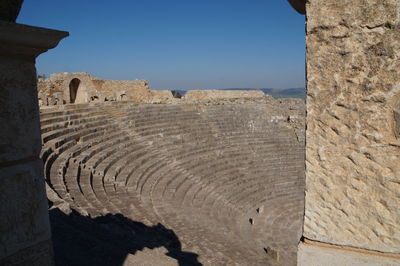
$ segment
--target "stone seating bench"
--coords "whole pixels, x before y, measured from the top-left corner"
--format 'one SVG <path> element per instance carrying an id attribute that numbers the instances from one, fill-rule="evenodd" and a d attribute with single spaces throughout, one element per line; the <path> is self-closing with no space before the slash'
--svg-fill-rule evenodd
<path id="1" fill-rule="evenodd" d="M 299 174 L 303 168 L 304 152 L 302 133 L 292 128 L 278 111 L 270 112 L 272 107 L 263 104 L 245 105 L 187 105 L 143 104 L 127 101 L 122 103 L 84 104 L 49 107 L 41 110 L 41 120 L 43 147 L 41 154 L 44 163 L 46 180 L 51 188 L 63 199 L 82 214 L 94 217 L 109 214 L 122 214 L 130 219 L 151 225 L 160 222 L 173 230 L 178 235 L 183 247 L 208 257 L 216 264 L 248 265 L 247 258 L 252 258 L 252 265 L 276 264 L 265 255 L 264 248 L 271 247 L 282 252 L 288 261 L 293 261 L 296 243 L 292 243 L 294 238 L 285 234 L 285 230 L 296 233 L 301 226 L 302 200 L 304 181 Z M 274 236 L 276 231 L 280 231 L 281 239 Z M 261 214 L 255 211 L 261 207 L 265 208 Z M 260 230 L 261 225 L 271 230 Z"/>

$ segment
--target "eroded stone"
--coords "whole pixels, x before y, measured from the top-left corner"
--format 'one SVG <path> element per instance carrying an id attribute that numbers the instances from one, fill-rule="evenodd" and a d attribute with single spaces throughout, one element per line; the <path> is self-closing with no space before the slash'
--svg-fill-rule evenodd
<path id="1" fill-rule="evenodd" d="M 307 180 L 304 236 L 310 239 L 334 244 L 395 253 L 400 253 L 400 193 L 400 147 L 399 139 L 393 135 L 393 124 L 396 124 L 394 132 L 398 132 L 397 111 L 393 114 L 400 96 L 400 29 L 399 25 L 400 13 L 400 2 L 396 0 L 381 1 L 375 0 L 358 0 L 350 2 L 345 0 L 309 0 L 307 4 L 307 77 L 308 81 L 307 112 L 307 147 L 306 172 Z"/>

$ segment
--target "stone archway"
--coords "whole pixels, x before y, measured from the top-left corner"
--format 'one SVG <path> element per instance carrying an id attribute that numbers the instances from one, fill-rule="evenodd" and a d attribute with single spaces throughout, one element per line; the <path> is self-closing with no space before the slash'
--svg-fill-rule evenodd
<path id="1" fill-rule="evenodd" d="M 70 103 L 75 103 L 77 97 L 78 91 L 79 86 L 81 82 L 81 80 L 77 78 L 73 78 L 70 82 L 69 85 Z"/>

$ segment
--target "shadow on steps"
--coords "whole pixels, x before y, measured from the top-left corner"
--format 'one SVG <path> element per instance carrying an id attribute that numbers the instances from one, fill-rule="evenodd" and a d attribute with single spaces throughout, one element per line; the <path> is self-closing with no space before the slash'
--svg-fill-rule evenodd
<path id="1" fill-rule="evenodd" d="M 56 266 L 89 265 L 111 266 L 130 265 L 177 265 L 181 266 L 192 265 L 203 265 L 197 261 L 198 254 L 182 251 L 181 244 L 177 236 L 172 230 L 165 228 L 162 224 L 158 224 L 152 227 L 147 226 L 142 223 L 131 220 L 120 214 L 108 214 L 104 216 L 93 218 L 83 216 L 75 211 L 68 215 L 63 212 L 59 208 L 54 208 L 49 211 Z M 167 253 L 153 252 L 160 248 L 167 250 Z"/>

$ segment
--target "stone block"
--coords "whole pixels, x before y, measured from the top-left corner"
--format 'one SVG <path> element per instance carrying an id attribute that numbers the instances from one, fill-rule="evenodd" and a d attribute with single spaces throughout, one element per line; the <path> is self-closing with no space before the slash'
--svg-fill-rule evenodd
<path id="1" fill-rule="evenodd" d="M 1 133 L 3 134 L 0 140 L 0 166 L 11 165 L 19 161 L 26 161 L 38 156 L 41 147 L 40 134 L 38 102 L 38 95 L 36 87 L 36 77 L 35 60 L 36 56 L 56 46 L 61 39 L 68 35 L 68 33 L 2 21 L 0 20 L 0 116 Z"/>
<path id="2" fill-rule="evenodd" d="M 400 258 L 394 256 L 390 256 L 380 255 L 377 253 L 360 252 L 338 248 L 331 248 L 306 244 L 301 242 L 298 249 L 298 266 L 335 266 L 339 265 L 344 266 L 395 266 L 400 265 Z"/>
<path id="3" fill-rule="evenodd" d="M 341 0 L 309 0 L 307 4 L 307 89 L 306 177 L 307 179 L 305 212 L 304 235 L 308 239 L 332 244 L 400 254 L 400 164 L 400 141 L 393 132 L 393 112 L 400 96 L 400 26 L 400 2 L 396 0 L 357 0 L 353 1 Z"/>
<path id="4" fill-rule="evenodd" d="M 44 182 L 42 164 L 38 158 L 37 160 L 30 162 L 7 167 L 0 168 L 0 230 L 0 265 L 2 259 L 44 241 L 49 241 L 50 237 L 50 229 L 47 208 L 47 201 Z"/>
<path id="5" fill-rule="evenodd" d="M 2 136 L 0 140 L 0 164 L 10 161 L 19 160 L 39 154 L 41 147 L 39 117 L 38 104 L 37 106 L 38 98 L 36 89 L 36 72 L 33 62 L 26 61 L 0 56 L 0 85 L 0 121 Z M 27 134 L 29 134 L 29 138 L 26 138 Z"/>

